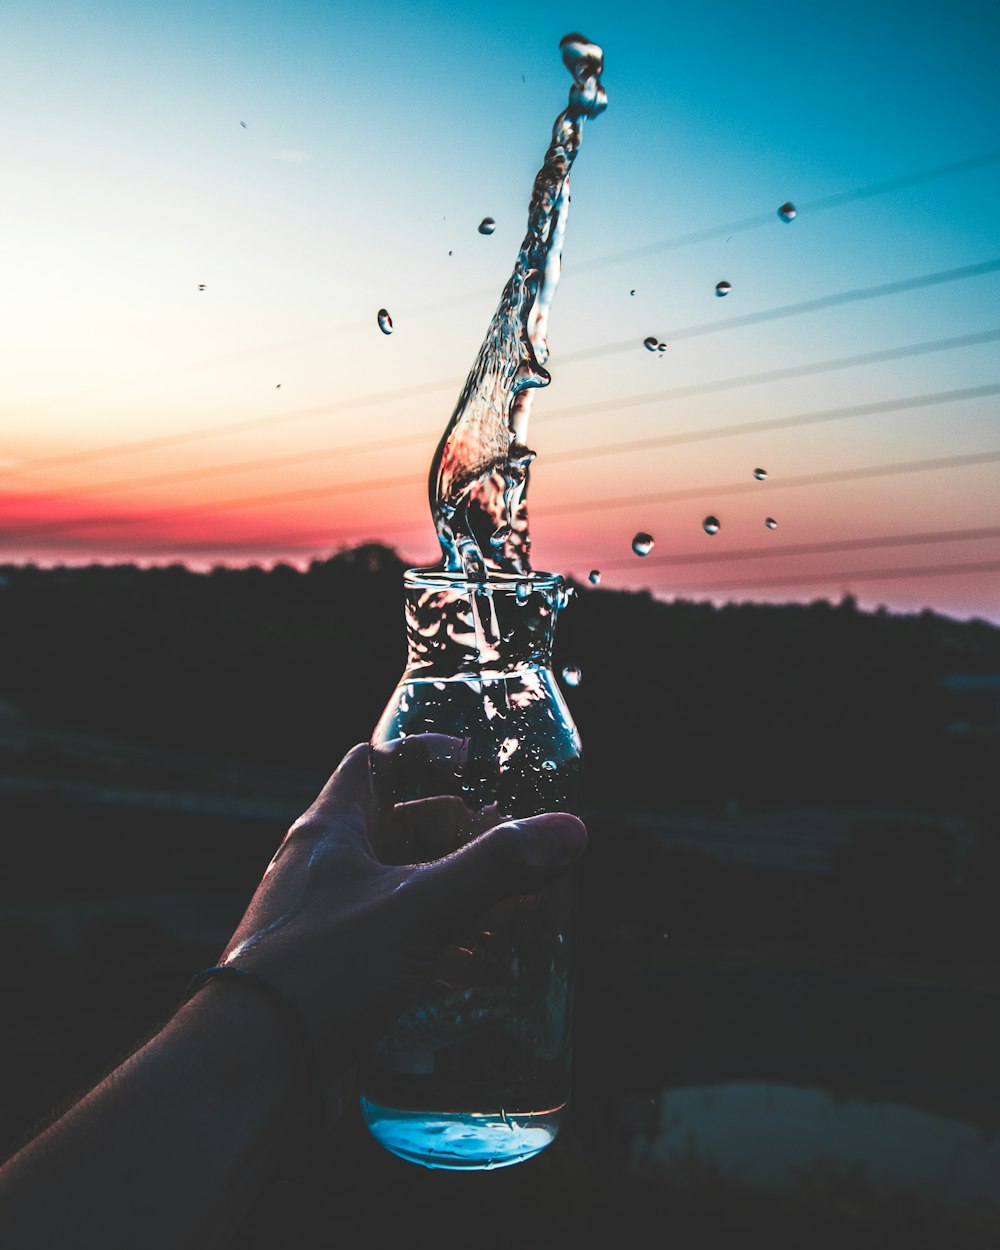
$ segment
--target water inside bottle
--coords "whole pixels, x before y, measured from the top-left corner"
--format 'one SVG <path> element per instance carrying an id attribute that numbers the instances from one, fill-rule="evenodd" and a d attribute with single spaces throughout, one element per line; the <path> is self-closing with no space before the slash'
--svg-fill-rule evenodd
<path id="1" fill-rule="evenodd" d="M 487 333 L 432 461 L 429 482 L 431 512 L 444 557 L 437 575 L 464 582 L 462 593 L 449 596 L 432 587 L 408 600 L 409 667 L 373 738 L 372 774 L 375 790 L 389 789 L 379 808 L 389 814 L 373 838 L 381 859 L 411 863 L 438 857 L 499 820 L 576 806 L 580 741 L 550 667 L 551 626 L 564 598 L 563 580 L 531 572 L 526 494 L 533 453 L 526 444 L 532 392 L 548 384 L 546 326 L 559 275 L 569 200 L 569 172 L 581 144 L 584 120 L 605 110 L 601 49 L 577 33 L 561 40 L 562 57 L 573 78 L 568 105 L 554 123 L 550 145 L 533 185 L 527 231 Z M 478 920 L 476 930 L 446 950 L 424 1001 L 398 1019 L 376 1048 L 362 1076 L 362 1111 L 373 1137 L 397 1156 L 435 1169 L 478 1170 L 509 1166 L 536 1155 L 556 1137 L 569 1090 L 570 927 L 575 882 L 567 876 L 539 895 L 507 900 Z M 454 821 L 433 820 L 422 833 L 420 804 L 445 803 Z M 417 762 L 408 781 L 407 751 Z M 475 662 L 463 671 L 463 647 Z"/>

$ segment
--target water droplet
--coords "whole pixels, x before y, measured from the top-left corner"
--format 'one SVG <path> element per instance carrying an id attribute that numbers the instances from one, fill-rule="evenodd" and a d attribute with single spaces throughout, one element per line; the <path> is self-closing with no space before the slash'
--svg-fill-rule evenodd
<path id="1" fill-rule="evenodd" d="M 243 128 L 247 128 L 247 124 L 245 121 L 241 120 L 239 125 Z"/>
<path id="2" fill-rule="evenodd" d="M 791 222 L 797 215 L 797 210 L 793 203 L 786 202 L 781 205 L 777 211 L 780 219 L 784 222 Z"/>
<path id="3" fill-rule="evenodd" d="M 557 767 L 556 763 L 551 760 L 543 760 L 541 766 L 542 769 L 549 772 L 556 771 Z"/>
<path id="4" fill-rule="evenodd" d="M 636 290 L 635 289 L 631 289 L 629 293 L 633 298 L 636 294 Z"/>
<path id="5" fill-rule="evenodd" d="M 203 291 L 206 289 L 206 285 L 203 283 L 199 284 L 198 285 L 198 289 L 199 291 Z"/>
<path id="6" fill-rule="evenodd" d="M 494 231 L 496 227 L 496 223 L 494 219 L 490 217 L 484 217 L 478 227 L 478 232 L 483 235 L 491 235 Z"/>
<path id="7" fill-rule="evenodd" d="M 724 297 L 730 293 L 732 289 L 731 283 L 725 280 L 722 280 L 717 283 L 715 287 L 715 293 L 717 297 Z"/>
<path id="8" fill-rule="evenodd" d="M 766 480 L 768 475 L 766 469 L 758 467 L 753 470 L 753 475 L 756 480 L 761 481 Z"/>
<path id="9" fill-rule="evenodd" d="M 772 517 L 767 517 L 765 521 L 765 526 L 770 530 L 777 528 L 777 521 Z"/>
<path id="10" fill-rule="evenodd" d="M 281 383 L 279 383 L 275 385 L 275 389 L 281 389 Z"/>
<path id="11" fill-rule="evenodd" d="M 389 313 L 385 308 L 381 308 L 378 312 L 377 317 L 378 325 L 383 334 L 388 335 L 392 334 L 393 330 L 393 324 Z"/>
<path id="12" fill-rule="evenodd" d="M 718 519 L 714 515 L 709 515 L 704 518 L 702 525 L 705 532 L 710 535 L 714 535 L 718 533 L 721 527 Z"/>
<path id="13" fill-rule="evenodd" d="M 632 539 L 632 548 L 637 556 L 644 557 L 649 554 L 654 545 L 654 539 L 650 534 L 643 532 L 637 532 Z"/>
<path id="14" fill-rule="evenodd" d="M 505 542 L 509 539 L 513 531 L 511 525 L 502 525 L 491 534 L 490 541 L 491 545 L 496 548 L 503 546 Z"/>
<path id="15" fill-rule="evenodd" d="M 643 345 L 649 352 L 656 352 L 659 348 L 659 340 L 654 336 L 649 336 L 643 340 Z"/>
<path id="16" fill-rule="evenodd" d="M 656 350 L 660 353 L 664 353 L 667 349 L 667 343 L 662 341 L 657 344 Z"/>
<path id="17" fill-rule="evenodd" d="M 601 574 L 599 570 L 593 568 L 588 575 L 589 582 L 595 586 L 600 585 L 601 579 Z"/>
<path id="18" fill-rule="evenodd" d="M 531 594 L 531 584 L 526 581 L 521 581 L 516 584 L 515 593 L 516 602 L 521 605 L 527 602 Z"/>
<path id="19" fill-rule="evenodd" d="M 582 670 L 577 666 L 570 665 L 562 668 L 562 677 L 564 682 L 571 687 L 579 686 L 582 680 Z"/>

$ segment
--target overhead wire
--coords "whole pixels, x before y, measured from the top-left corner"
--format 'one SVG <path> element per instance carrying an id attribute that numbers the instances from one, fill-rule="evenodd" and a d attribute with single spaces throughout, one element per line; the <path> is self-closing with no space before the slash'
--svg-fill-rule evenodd
<path id="1" fill-rule="evenodd" d="M 643 557 L 644 565 L 654 565 L 659 567 L 696 565 L 748 560 L 764 561 L 769 559 L 850 551 L 871 550 L 907 546 L 919 546 L 943 543 L 973 541 L 1000 538 L 1000 526 L 945 530 L 809 543 L 788 544 L 750 549 L 743 548 L 720 552 L 682 553 Z M 603 562 L 603 568 L 633 567 L 636 560 L 634 556 L 630 559 L 619 559 Z"/>
<path id="2" fill-rule="evenodd" d="M 804 364 L 759 372 L 624 397 L 615 400 L 614 411 L 778 381 L 979 345 L 1000 340 L 999 328 Z M 189 470 L 114 479 L 74 489 L 74 499 L 159 485 L 202 480 L 209 478 L 296 465 L 330 458 L 339 459 L 389 448 L 429 444 L 429 434 L 419 432 L 409 435 L 345 444 L 338 447 L 274 456 L 259 457 Z M 605 400 L 536 413 L 534 419 L 544 425 L 571 417 L 584 416 L 612 410 Z"/>
<path id="3" fill-rule="evenodd" d="M 600 456 L 627 454 L 665 446 L 702 441 L 776 429 L 784 429 L 945 403 L 958 402 L 1000 393 L 999 383 L 882 401 L 836 409 L 658 436 L 645 439 L 575 448 L 546 455 L 546 464 L 561 463 Z M 422 481 L 424 474 L 407 474 L 374 478 L 336 486 L 311 487 L 159 509 L 152 519 L 157 520 L 173 516 L 227 512 L 255 506 L 268 506 L 347 493 L 363 493 Z M 63 518 L 59 520 L 9 528 L 8 535 L 23 536 L 55 532 L 68 526 L 91 526 L 119 522 L 119 516 L 101 515 Z M 132 518 L 133 522 L 143 520 L 140 514 Z"/>

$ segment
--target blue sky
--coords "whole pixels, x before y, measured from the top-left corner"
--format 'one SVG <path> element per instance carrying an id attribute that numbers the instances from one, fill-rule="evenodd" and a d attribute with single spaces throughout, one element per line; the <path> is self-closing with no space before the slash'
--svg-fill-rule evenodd
<path id="1" fill-rule="evenodd" d="M 993 395 L 792 429 L 585 460 L 562 459 L 580 448 L 996 383 L 996 340 L 831 371 L 822 362 L 1000 328 L 996 272 L 727 329 L 726 319 L 988 261 L 999 256 L 1000 160 L 811 213 L 827 197 L 1000 150 L 995 65 L 1000 19 L 987 5 L 708 6 L 225 4 L 7 4 L 0 90 L 7 211 L 0 436 L 0 538 L 13 559 L 301 559 L 344 542 L 383 536 L 416 561 L 435 554 L 421 479 L 518 248 L 531 180 L 568 87 L 557 41 L 577 29 L 605 47 L 609 111 L 589 126 L 575 171 L 563 282 L 551 316 L 552 387 L 535 402 L 535 563 L 579 575 L 604 564 L 608 583 L 717 598 L 809 598 L 852 590 L 865 603 L 1000 617 L 994 571 L 919 576 L 919 570 L 1000 562 L 995 537 L 774 558 L 766 545 L 843 543 L 985 529 L 996 524 L 997 463 L 778 492 L 780 480 L 1000 449 Z M 635 398 L 757 372 L 818 366 L 797 379 L 639 403 Z M 704 487 L 704 497 L 592 512 L 589 501 Z M 715 494 L 712 487 L 740 482 L 759 461 L 769 468 L 768 497 Z M 202 429 L 204 438 L 143 451 L 126 443 Z M 654 556 L 633 560 L 628 543 L 637 528 L 656 535 Z M 397 331 L 386 340 L 373 324 L 380 305 L 392 311 Z M 804 207 L 793 224 L 779 223 L 774 209 L 787 198 Z M 670 342 L 662 359 L 642 351 L 648 333 Z M 413 483 L 368 491 L 363 483 L 412 474 Z M 251 507 L 238 501 L 284 491 L 295 498 Z M 260 419 L 259 427 L 215 436 L 215 426 Z M 708 511 L 724 522 L 711 541 L 699 529 Z M 716 321 L 711 333 L 673 338 L 672 332 Z M 780 512 L 778 530 L 763 534 L 762 513 Z M 474 229 L 485 214 L 498 222 L 489 239 Z M 721 301 L 713 288 L 724 277 L 734 289 Z M 873 574 L 912 565 L 914 577 Z M 666 246 L 703 230 L 703 241 Z"/>

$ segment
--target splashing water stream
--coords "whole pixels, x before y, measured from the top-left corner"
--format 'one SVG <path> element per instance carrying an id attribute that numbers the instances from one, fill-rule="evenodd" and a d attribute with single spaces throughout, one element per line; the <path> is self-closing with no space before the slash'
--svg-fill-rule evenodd
<path id="1" fill-rule="evenodd" d="M 576 32 L 561 39 L 562 57 L 573 78 L 568 105 L 554 123 L 551 141 L 533 186 L 526 235 L 483 342 L 432 461 L 429 478 L 430 506 L 447 570 L 463 573 L 470 581 L 485 581 L 491 571 L 518 574 L 530 573 L 530 544 L 526 499 L 530 463 L 534 455 L 526 445 L 532 390 L 548 384 L 547 317 L 560 275 L 562 245 L 570 199 L 569 172 L 582 140 L 584 121 L 605 111 L 607 100 L 601 81 L 603 51 Z"/>

